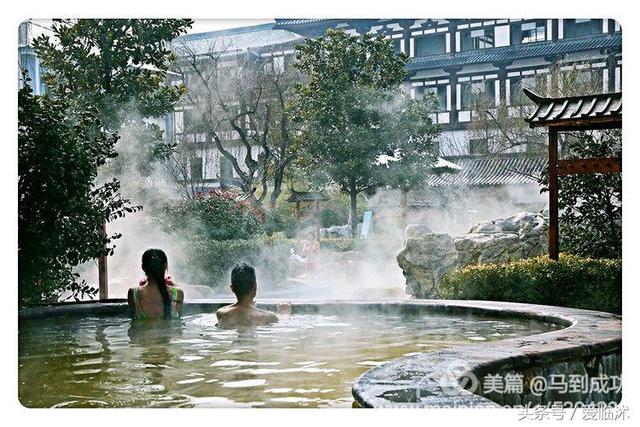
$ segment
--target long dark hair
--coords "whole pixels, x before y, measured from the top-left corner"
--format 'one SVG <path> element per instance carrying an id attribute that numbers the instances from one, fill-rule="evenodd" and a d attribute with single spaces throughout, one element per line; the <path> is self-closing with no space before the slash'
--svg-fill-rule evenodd
<path id="1" fill-rule="evenodd" d="M 164 313 L 164 318 L 169 318 L 171 313 L 171 301 L 165 282 L 165 273 L 168 262 L 166 254 L 161 249 L 147 249 L 142 256 L 142 268 L 148 278 L 151 278 L 157 285 L 163 299 Z"/>

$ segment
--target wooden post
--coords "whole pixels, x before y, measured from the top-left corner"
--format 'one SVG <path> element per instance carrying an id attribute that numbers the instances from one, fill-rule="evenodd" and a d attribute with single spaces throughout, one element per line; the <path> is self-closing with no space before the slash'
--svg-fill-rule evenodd
<path id="1" fill-rule="evenodd" d="M 98 263 L 98 271 L 99 293 L 99 300 L 103 301 L 108 299 L 108 280 L 107 259 L 107 255 L 106 254 L 99 256 Z M 103 227 L 103 233 L 106 237 L 106 222 L 104 222 Z"/>
<path id="2" fill-rule="evenodd" d="M 559 232 L 558 209 L 558 172 L 557 168 L 558 164 L 558 130 L 549 128 L 549 142 L 548 146 L 549 151 L 548 155 L 549 159 L 548 173 L 549 195 L 549 234 L 548 251 L 550 260 L 559 260 Z"/>

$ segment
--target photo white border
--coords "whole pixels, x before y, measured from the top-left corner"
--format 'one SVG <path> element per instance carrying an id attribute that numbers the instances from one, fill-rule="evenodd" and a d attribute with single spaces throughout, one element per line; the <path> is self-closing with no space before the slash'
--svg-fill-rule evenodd
<path id="1" fill-rule="evenodd" d="M 80 425 L 94 427 L 132 424 L 188 426 L 245 425 L 249 423 L 310 426 L 321 425 L 446 425 L 465 423 L 472 425 L 520 425 L 517 410 L 367 410 L 281 409 L 160 410 L 138 409 L 67 410 L 25 409 L 19 403 L 17 397 L 17 314 L 14 310 L 17 299 L 17 98 L 16 45 L 18 24 L 26 18 L 78 17 L 183 17 L 215 19 L 247 19 L 345 17 L 359 18 L 392 17 L 472 18 L 477 17 L 611 18 L 620 21 L 623 31 L 623 77 L 625 93 L 623 140 L 624 158 L 624 225 L 623 302 L 625 327 L 623 331 L 624 388 L 622 404 L 629 406 L 631 419 L 637 417 L 638 380 L 638 340 L 633 337 L 639 314 L 635 307 L 639 294 L 634 278 L 640 277 L 640 269 L 634 258 L 639 253 L 640 231 L 634 213 L 640 211 L 638 200 L 639 166 L 640 134 L 638 126 L 640 115 L 637 98 L 639 81 L 632 78 L 640 71 L 636 46 L 639 26 L 632 2 L 535 0 L 531 2 L 501 2 L 497 0 L 471 1 L 407 1 L 403 2 L 343 1 L 324 1 L 311 3 L 300 1 L 227 1 L 223 2 L 110 0 L 101 3 L 76 0 L 56 1 L 4 2 L 2 17 L 2 85 L 2 153 L 0 157 L 2 180 L 2 240 L 1 255 L 4 278 L 2 321 L 2 401 L 4 423 L 42 424 L 48 427 Z M 536 425 L 541 422 L 521 422 Z"/>

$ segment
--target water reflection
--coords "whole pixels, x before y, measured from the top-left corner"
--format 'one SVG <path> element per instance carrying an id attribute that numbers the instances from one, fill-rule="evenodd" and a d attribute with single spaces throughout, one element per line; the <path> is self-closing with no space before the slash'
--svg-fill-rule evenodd
<path id="1" fill-rule="evenodd" d="M 132 322 L 122 318 L 57 319 L 21 323 L 19 350 L 20 399 L 26 406 L 122 406 L 133 407 L 156 406 L 259 406 L 281 407 L 302 406 L 350 406 L 352 401 L 350 389 L 356 377 L 368 369 L 400 356 L 454 345 L 469 344 L 546 331 L 549 325 L 500 319 L 435 315 L 423 316 L 394 316 L 375 313 L 347 316 L 294 315 L 278 324 L 251 329 L 225 330 L 216 327 L 215 314 L 202 314 L 184 317 L 181 323 L 168 325 L 163 322 Z"/>

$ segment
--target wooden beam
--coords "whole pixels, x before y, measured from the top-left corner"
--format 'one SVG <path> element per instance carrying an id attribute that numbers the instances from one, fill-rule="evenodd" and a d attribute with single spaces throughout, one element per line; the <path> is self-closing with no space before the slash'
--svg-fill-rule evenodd
<path id="1" fill-rule="evenodd" d="M 530 128 L 541 127 L 547 127 L 556 129 L 558 131 L 578 131 L 602 129 L 616 129 L 622 127 L 622 120 L 621 116 L 602 116 L 604 117 L 590 118 L 561 119 L 552 121 L 540 121 L 530 122 Z"/>
<path id="2" fill-rule="evenodd" d="M 553 129 L 549 129 L 549 142 L 548 146 L 549 154 L 548 178 L 549 196 L 549 233 L 548 252 L 550 260 L 559 260 L 559 233 L 558 210 L 558 132 Z"/>
<path id="3" fill-rule="evenodd" d="M 98 271 L 99 293 L 99 300 L 103 301 L 108 299 L 108 278 L 107 259 L 107 255 L 105 254 L 100 256 L 98 260 Z M 106 221 L 103 225 L 103 233 L 106 237 Z"/>
<path id="4" fill-rule="evenodd" d="M 558 175 L 562 176 L 580 174 L 607 173 L 614 173 L 622 171 L 622 162 L 621 158 L 591 158 L 589 159 L 579 159 L 561 160 L 557 162 L 558 170 Z"/>

